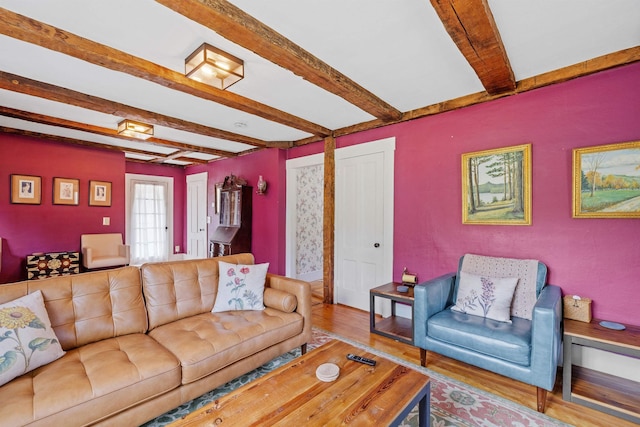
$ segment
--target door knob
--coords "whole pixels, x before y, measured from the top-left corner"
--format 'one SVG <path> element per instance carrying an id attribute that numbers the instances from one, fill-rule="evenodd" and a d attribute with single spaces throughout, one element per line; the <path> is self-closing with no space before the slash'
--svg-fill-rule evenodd
<path id="1" fill-rule="evenodd" d="M 378 243 L 374 243 L 374 247 L 376 248 L 380 247 L 380 244 Z"/>

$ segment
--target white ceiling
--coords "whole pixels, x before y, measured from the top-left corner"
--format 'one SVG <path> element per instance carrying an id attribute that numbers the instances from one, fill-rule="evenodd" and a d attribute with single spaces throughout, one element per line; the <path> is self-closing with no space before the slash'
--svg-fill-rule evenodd
<path id="1" fill-rule="evenodd" d="M 428 0 L 268 0 L 231 0 L 232 3 L 354 81 L 400 111 L 405 112 L 483 91 L 481 81 L 451 38 Z M 245 78 L 227 90 L 333 130 L 374 120 L 373 116 L 336 95 L 328 92 L 152 0 L 0 0 L 1 7 L 165 67 L 180 73 L 184 73 L 184 59 L 204 41 L 245 60 Z M 516 81 L 535 76 L 590 59 L 640 45 L 640 0 L 488 0 Z M 312 134 L 120 72 L 113 71 L 0 33 L 0 71 L 13 74 L 183 120 L 267 141 L 296 141 L 307 138 Z M 0 89 L 0 106 L 112 129 L 124 118 L 6 90 Z M 0 115 L 0 126 L 122 147 L 129 147 L 165 155 L 171 154 L 175 148 L 139 143 Z M 154 134 L 157 138 L 237 153 L 255 148 L 250 145 L 156 125 Z M 217 157 L 207 154 L 190 154 L 194 159 L 211 160 Z M 149 160 L 154 157 L 128 153 L 129 158 Z M 189 161 L 169 160 L 172 164 L 185 165 Z"/>

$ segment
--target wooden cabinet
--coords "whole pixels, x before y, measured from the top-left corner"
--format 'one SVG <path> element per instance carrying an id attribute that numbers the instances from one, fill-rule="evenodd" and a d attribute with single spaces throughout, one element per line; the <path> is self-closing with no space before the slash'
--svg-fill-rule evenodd
<path id="1" fill-rule="evenodd" d="M 251 252 L 252 226 L 252 187 L 241 185 L 229 185 L 231 186 L 219 188 L 219 223 L 212 236 L 209 246 L 209 253 L 211 257 L 248 252 Z"/>

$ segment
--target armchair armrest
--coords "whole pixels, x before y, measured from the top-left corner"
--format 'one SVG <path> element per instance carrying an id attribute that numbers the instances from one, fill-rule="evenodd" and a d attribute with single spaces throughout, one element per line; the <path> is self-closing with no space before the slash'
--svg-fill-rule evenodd
<path id="1" fill-rule="evenodd" d="M 561 310 L 562 306 L 561 291 L 560 287 L 553 285 L 547 285 L 541 290 L 540 295 L 534 307 L 532 320 L 531 361 L 532 372 L 536 372 L 538 379 L 543 379 L 544 384 L 540 386 L 552 391 L 554 385 L 555 379 L 560 353 L 562 335 L 561 330 L 562 313 Z"/>
<path id="2" fill-rule="evenodd" d="M 118 256 L 126 258 L 126 264 L 129 264 L 130 258 L 130 246 L 128 245 L 119 245 L 118 248 Z"/>
<path id="3" fill-rule="evenodd" d="M 430 317 L 446 308 L 448 303 L 452 297 L 453 288 L 455 281 L 456 273 L 449 273 L 434 279 L 418 284 L 414 288 L 414 342 L 417 347 L 425 348 L 424 344 L 427 334 L 427 322 Z"/>
<path id="4" fill-rule="evenodd" d="M 91 262 L 93 258 L 93 253 L 92 248 L 86 247 L 84 248 L 82 248 L 82 255 L 85 262 Z"/>

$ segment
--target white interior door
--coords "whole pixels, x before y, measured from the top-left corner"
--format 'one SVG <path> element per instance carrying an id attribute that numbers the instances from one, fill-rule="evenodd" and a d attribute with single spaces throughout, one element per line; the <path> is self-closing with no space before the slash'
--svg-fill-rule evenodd
<path id="1" fill-rule="evenodd" d="M 208 257 L 207 248 L 207 172 L 187 176 L 187 256 L 190 258 L 204 258 Z"/>
<path id="2" fill-rule="evenodd" d="M 336 150 L 335 263 L 335 302 L 369 311 L 369 289 L 392 281 L 393 249 L 393 161 L 395 145 L 395 138 L 387 139 Z"/>

